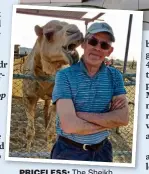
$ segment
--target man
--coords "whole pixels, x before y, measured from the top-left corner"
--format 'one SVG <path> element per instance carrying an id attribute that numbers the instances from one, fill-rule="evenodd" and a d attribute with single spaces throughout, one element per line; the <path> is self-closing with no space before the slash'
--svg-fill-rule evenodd
<path id="1" fill-rule="evenodd" d="M 111 26 L 104 22 L 92 24 L 87 31 L 84 42 L 81 47 L 84 49 L 84 54 L 80 62 L 68 68 L 62 70 L 57 73 L 53 93 L 53 103 L 56 103 L 57 121 L 56 128 L 58 136 L 57 140 L 52 150 L 51 155 L 51 159 L 79 160 L 86 161 L 91 161 L 112 162 L 112 146 L 108 138 L 110 129 L 129 124 L 128 123 L 128 106 L 125 94 L 126 94 L 121 73 L 116 68 L 105 66 L 104 61 L 105 57 L 108 57 L 113 51 L 112 43 L 115 39 Z"/>

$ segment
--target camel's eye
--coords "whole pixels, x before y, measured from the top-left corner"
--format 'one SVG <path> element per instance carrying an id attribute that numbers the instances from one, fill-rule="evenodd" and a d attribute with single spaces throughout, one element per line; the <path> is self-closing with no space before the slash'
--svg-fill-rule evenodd
<path id="1" fill-rule="evenodd" d="M 56 30 L 59 31 L 64 27 L 61 26 L 56 26 Z"/>
<path id="2" fill-rule="evenodd" d="M 45 33 L 45 36 L 48 41 L 51 41 L 53 36 L 54 32 L 47 32 L 49 33 Z"/>

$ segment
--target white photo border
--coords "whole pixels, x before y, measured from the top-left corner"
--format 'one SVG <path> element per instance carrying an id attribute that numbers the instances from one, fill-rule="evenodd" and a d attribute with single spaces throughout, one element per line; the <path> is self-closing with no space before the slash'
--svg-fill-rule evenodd
<path id="1" fill-rule="evenodd" d="M 142 44 L 140 42 L 140 55 L 138 55 L 140 59 L 137 60 L 136 79 L 135 98 L 134 118 L 133 129 L 133 138 L 132 157 L 132 163 L 117 163 L 101 162 L 81 161 L 65 160 L 61 160 L 43 159 L 27 158 L 13 157 L 9 157 L 9 144 L 10 132 L 11 114 L 12 94 L 13 73 L 14 49 L 14 37 L 13 32 L 15 28 L 14 23 L 17 8 L 33 9 L 52 10 L 58 10 L 77 11 L 85 11 L 92 12 L 92 9 L 85 8 L 57 7 L 51 6 L 53 7 L 48 6 L 24 5 L 14 5 L 13 7 L 12 22 L 12 26 L 11 45 L 11 51 L 9 75 L 9 83 L 8 100 L 8 104 L 7 123 L 7 128 L 6 141 L 5 156 L 5 160 L 8 161 L 14 161 L 31 162 L 50 163 L 72 164 L 87 165 L 94 165 L 109 166 L 128 167 L 135 167 L 136 152 L 136 148 L 137 140 L 136 142 L 137 136 L 137 132 L 138 112 L 138 106 L 139 92 L 140 72 L 141 54 L 141 46 Z M 137 11 L 121 10 L 97 9 L 95 10 L 100 10 L 100 12 L 104 12 L 106 11 L 114 13 L 117 12 L 133 14 L 140 13 L 141 16 L 142 14 L 142 23 L 143 21 L 143 12 L 141 11 Z M 142 31 L 143 29 L 143 24 L 142 26 Z M 142 40 L 139 41 L 142 42 Z"/>

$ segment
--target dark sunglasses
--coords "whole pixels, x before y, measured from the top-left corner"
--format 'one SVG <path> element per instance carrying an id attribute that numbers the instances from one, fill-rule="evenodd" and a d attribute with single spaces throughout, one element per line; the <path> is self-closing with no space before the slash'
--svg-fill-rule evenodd
<path id="1" fill-rule="evenodd" d="M 96 38 L 92 37 L 90 38 L 88 38 L 88 44 L 92 46 L 97 46 L 100 42 L 100 45 L 101 49 L 105 50 L 109 50 L 111 47 L 111 46 L 108 42 L 104 41 L 98 41 Z"/>

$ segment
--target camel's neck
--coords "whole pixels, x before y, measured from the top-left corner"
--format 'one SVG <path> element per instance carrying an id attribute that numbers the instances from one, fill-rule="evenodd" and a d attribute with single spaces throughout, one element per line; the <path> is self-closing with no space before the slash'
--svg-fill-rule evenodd
<path id="1" fill-rule="evenodd" d="M 52 76 L 56 74 L 56 72 L 64 66 L 66 66 L 67 63 L 62 56 L 63 55 L 56 56 L 52 56 L 50 57 L 45 55 L 41 55 L 40 50 L 40 44 L 38 40 L 37 40 L 34 46 L 30 55 L 29 54 L 29 59 L 31 59 L 27 61 L 30 62 L 30 65 L 28 64 L 27 68 L 28 66 L 32 67 L 29 69 L 32 69 L 33 74 L 38 77 L 41 76 Z"/>

